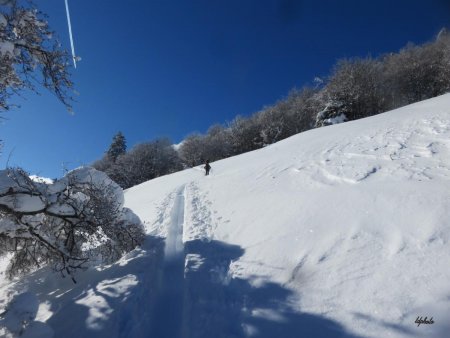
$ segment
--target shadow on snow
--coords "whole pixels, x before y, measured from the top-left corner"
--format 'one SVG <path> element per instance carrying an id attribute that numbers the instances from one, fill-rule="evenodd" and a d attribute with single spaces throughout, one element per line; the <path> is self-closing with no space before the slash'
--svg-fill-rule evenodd
<path id="1" fill-rule="evenodd" d="M 62 279 L 59 275 L 46 268 L 37 271 L 18 282 L 16 288 L 20 290 L 29 287 L 36 295 L 41 303 L 45 301 L 48 312 L 53 313 L 46 323 L 54 330 L 54 337 L 77 338 L 103 337 L 107 338 L 130 337 L 148 337 L 153 308 L 152 304 L 157 290 L 156 272 L 163 257 L 164 240 L 160 238 L 148 236 L 143 246 L 129 253 L 116 263 L 100 271 L 90 268 L 84 272 L 80 272 L 76 275 L 77 285 L 68 278 Z"/>
<path id="2" fill-rule="evenodd" d="M 341 324 L 317 315 L 296 312 L 287 305 L 293 293 L 288 289 L 276 283 L 267 283 L 260 287 L 253 287 L 248 280 L 230 277 L 228 269 L 231 262 L 236 260 L 244 254 L 244 250 L 240 246 L 226 244 L 218 241 L 207 242 L 198 240 L 185 243 L 185 251 L 187 258 L 184 283 L 185 285 L 182 338 L 212 338 L 250 337 L 269 338 L 280 337 L 284 338 L 305 337 L 327 338 L 340 337 L 356 338 L 357 337 L 345 331 Z"/>
<path id="3" fill-rule="evenodd" d="M 275 283 L 267 283 L 259 287 L 252 286 L 249 280 L 231 277 L 229 273 L 230 263 L 240 258 L 245 253 L 241 247 L 217 241 L 206 241 L 196 240 L 185 243 L 184 254 L 163 263 L 164 241 L 149 235 L 143 248 L 131 252 L 116 264 L 101 271 L 91 270 L 78 274 L 78 284 L 74 285 L 69 279 L 62 281 L 47 269 L 42 269 L 18 282 L 18 289 L 31 286 L 40 300 L 46 302 L 48 311 L 54 314 L 46 322 L 55 332 L 55 337 L 79 337 L 138 338 L 142 337 L 163 338 L 241 338 L 246 337 L 269 338 L 296 338 L 300 337 L 331 338 L 338 337 L 359 338 L 347 332 L 336 322 L 317 315 L 296 312 L 288 304 L 293 291 Z"/>

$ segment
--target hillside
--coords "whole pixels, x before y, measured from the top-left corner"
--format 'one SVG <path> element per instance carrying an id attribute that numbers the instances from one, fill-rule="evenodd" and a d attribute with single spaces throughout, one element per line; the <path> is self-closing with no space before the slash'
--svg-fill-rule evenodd
<path id="1" fill-rule="evenodd" d="M 17 291 L 29 290 L 28 299 L 36 299 L 36 324 L 44 332 L 54 332 L 54 337 L 301 337 L 444 337 L 450 330 L 448 315 L 450 311 L 450 248 L 450 93 L 373 117 L 302 133 L 263 149 L 213 163 L 211 175 L 205 178 L 202 168 L 194 168 L 146 182 L 125 192 L 125 204 L 135 212 L 145 224 L 148 236 L 145 246 L 134 251 L 112 266 L 79 274 L 76 286 L 68 280 L 61 280 L 44 269 L 14 283 L 0 282 L 0 310 Z M 434 324 L 415 325 L 416 317 L 433 317 Z"/>

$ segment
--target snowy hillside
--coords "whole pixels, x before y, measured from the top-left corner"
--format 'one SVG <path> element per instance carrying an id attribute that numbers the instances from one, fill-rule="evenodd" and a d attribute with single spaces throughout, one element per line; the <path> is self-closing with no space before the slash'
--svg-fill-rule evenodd
<path id="1" fill-rule="evenodd" d="M 130 208 L 145 222 L 148 238 L 144 247 L 131 253 L 112 266 L 80 274 L 78 284 L 73 285 L 70 280 L 60 280 L 44 269 L 14 283 L 0 282 L 0 310 L 19 291 L 28 290 L 41 303 L 32 316 L 56 337 L 268 337 L 448 337 L 450 330 L 450 94 L 370 118 L 305 132 L 263 149 L 213 163 L 211 176 L 205 177 L 201 168 L 195 168 L 153 180 L 130 189 L 125 194 L 125 205 Z M 434 324 L 415 324 L 416 317 L 433 317 Z"/>

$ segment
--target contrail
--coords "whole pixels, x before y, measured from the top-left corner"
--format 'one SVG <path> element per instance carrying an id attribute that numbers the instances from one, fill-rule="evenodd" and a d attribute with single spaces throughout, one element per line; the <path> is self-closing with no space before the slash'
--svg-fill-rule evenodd
<path id="1" fill-rule="evenodd" d="M 70 16 L 68 2 L 68 0 L 65 0 L 65 2 L 67 18 L 69 33 L 71 46 L 73 61 L 75 69 L 76 67 L 76 59 L 74 46 L 72 32 Z"/>

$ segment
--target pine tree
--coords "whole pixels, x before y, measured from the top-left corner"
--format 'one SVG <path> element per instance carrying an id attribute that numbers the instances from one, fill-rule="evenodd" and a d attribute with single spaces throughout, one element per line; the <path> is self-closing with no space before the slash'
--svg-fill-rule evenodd
<path id="1" fill-rule="evenodd" d="M 124 136 L 121 132 L 118 132 L 113 138 L 111 145 L 107 152 L 107 156 L 114 162 L 116 162 L 117 158 L 121 155 L 125 154 L 126 152 L 126 140 Z"/>

